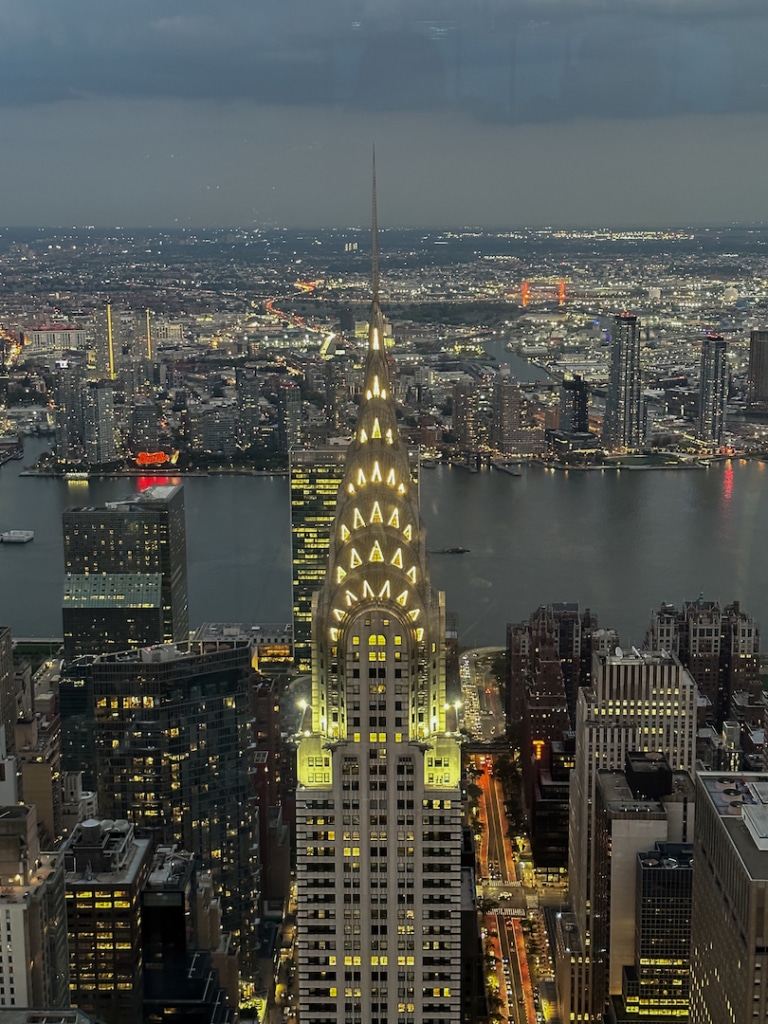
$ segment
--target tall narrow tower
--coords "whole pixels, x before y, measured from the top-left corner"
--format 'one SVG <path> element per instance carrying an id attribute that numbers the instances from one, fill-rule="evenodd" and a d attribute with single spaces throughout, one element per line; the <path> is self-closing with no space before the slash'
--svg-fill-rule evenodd
<path id="1" fill-rule="evenodd" d="M 642 440 L 641 374 L 640 357 L 640 341 L 638 320 L 635 315 L 625 312 L 615 315 L 611 336 L 611 349 L 610 366 L 603 431 L 603 442 L 608 449 L 638 448 Z"/>
<path id="2" fill-rule="evenodd" d="M 698 435 L 703 441 L 720 445 L 724 428 L 726 404 L 728 389 L 728 367 L 726 353 L 726 343 L 722 334 L 708 333 L 703 340 L 700 367 L 700 393 Z"/>
<path id="3" fill-rule="evenodd" d="M 399 436 L 390 385 L 379 297 L 374 174 L 373 289 L 364 387 L 356 431 L 349 447 L 332 530 L 327 576 L 312 605 L 312 698 L 297 755 L 297 848 L 300 1011 L 316 1024 L 433 1024 L 460 1020 L 460 752 L 457 740 L 445 731 L 445 597 L 430 586 L 416 489 L 411 480 L 407 450 Z"/>

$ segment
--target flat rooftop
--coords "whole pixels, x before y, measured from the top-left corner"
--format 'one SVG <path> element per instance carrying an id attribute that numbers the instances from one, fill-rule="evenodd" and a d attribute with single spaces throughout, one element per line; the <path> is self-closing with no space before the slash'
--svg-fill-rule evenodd
<path id="1" fill-rule="evenodd" d="M 698 773 L 700 783 L 741 859 L 748 874 L 753 880 L 768 880 L 768 773 L 736 773 L 711 771 Z"/>

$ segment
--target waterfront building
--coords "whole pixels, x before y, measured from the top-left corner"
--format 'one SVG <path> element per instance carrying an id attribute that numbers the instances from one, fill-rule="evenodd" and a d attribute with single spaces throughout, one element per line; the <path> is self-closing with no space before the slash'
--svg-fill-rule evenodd
<path id="1" fill-rule="evenodd" d="M 82 385 L 80 393 L 82 407 L 84 460 L 90 465 L 98 466 L 114 462 L 119 458 L 114 407 L 114 391 L 111 381 L 89 381 Z"/>
<path id="2" fill-rule="evenodd" d="M 83 413 L 81 395 L 83 381 L 84 367 L 71 361 L 57 363 L 54 389 L 55 403 L 55 452 L 58 463 L 80 463 L 84 458 L 83 435 Z"/>
<path id="3" fill-rule="evenodd" d="M 756 411 L 768 411 L 768 329 L 751 330 L 750 341 L 748 371 L 747 400 L 749 407 Z"/>
<path id="4" fill-rule="evenodd" d="M 187 580 L 186 536 L 183 489 L 181 485 L 154 485 L 134 496 L 102 506 L 71 508 L 63 513 L 65 571 L 69 577 L 67 586 L 86 596 L 90 592 L 85 582 L 71 577 L 105 574 L 154 577 L 158 573 L 161 577 L 161 595 L 164 641 L 186 640 L 189 632 Z M 93 607 L 95 634 L 102 636 L 103 616 Z M 115 600 L 119 600 L 119 588 L 115 588 Z M 131 608 L 130 594 L 124 605 Z"/>
<path id="5" fill-rule="evenodd" d="M 523 398 L 519 383 L 512 376 L 508 364 L 503 364 L 494 378 L 492 389 L 491 447 L 502 454 L 508 454 L 515 451 L 513 434 L 521 427 Z"/>
<path id="6" fill-rule="evenodd" d="M 606 448 L 613 450 L 635 449 L 639 447 L 643 440 L 642 421 L 640 338 L 638 318 L 632 314 L 624 312 L 614 317 L 611 332 L 610 365 L 602 439 Z"/>
<path id="7" fill-rule="evenodd" d="M 2 945 L 0 949 L 0 1009 L 35 1006 L 64 1007 L 69 1005 L 69 972 L 67 958 L 67 937 L 64 898 L 64 869 L 60 855 L 41 852 L 36 806 L 15 802 L 3 805 L 0 814 L 0 924 L 2 928 Z"/>
<path id="8" fill-rule="evenodd" d="M 478 385 L 474 380 L 466 378 L 457 382 L 453 388 L 453 429 L 458 443 L 463 449 L 471 451 L 477 449 L 487 438 L 487 432 L 484 428 L 480 408 L 480 397 Z"/>
<path id="9" fill-rule="evenodd" d="M 131 450 L 134 455 L 140 452 L 156 452 L 159 447 L 159 424 L 157 408 L 153 400 L 135 401 L 131 409 L 129 432 Z"/>
<path id="10" fill-rule="evenodd" d="M 260 915 L 260 860 L 258 806 L 253 798 L 256 744 L 253 738 L 253 685 L 250 644 L 244 641 L 160 645 L 98 657 L 92 665 L 92 697 L 95 710 L 95 757 L 100 811 L 110 818 L 130 820 L 137 828 L 151 831 L 159 842 L 175 844 L 196 855 L 222 896 L 224 926 L 240 942 L 243 971 L 251 970 L 257 946 L 256 933 Z"/>
<path id="11" fill-rule="evenodd" d="M 711 333 L 706 335 L 702 343 L 700 370 L 700 388 L 698 430 L 699 438 L 708 443 L 719 445 L 722 439 L 725 420 L 725 412 L 728 393 L 728 369 L 725 338 L 719 334 Z"/>
<path id="12" fill-rule="evenodd" d="M 698 773 L 694 853 L 693 905 L 691 920 L 691 977 L 690 1020 L 696 1024 L 750 1024 L 765 1020 L 768 1009 L 768 951 L 764 942 L 768 929 L 768 789 L 765 774 L 717 772 Z"/>
<path id="13" fill-rule="evenodd" d="M 261 382 L 256 372 L 248 372 L 239 366 L 236 370 L 236 385 L 238 428 L 238 442 L 241 448 L 247 448 L 259 441 L 259 435 L 261 408 Z"/>
<path id="14" fill-rule="evenodd" d="M 601 769 L 622 769 L 629 751 L 663 753 L 673 769 L 693 773 L 695 755 L 697 689 L 692 677 L 675 656 L 666 652 L 624 652 L 618 647 L 614 653 L 594 653 L 591 684 L 578 690 L 575 767 L 571 781 L 569 833 L 569 899 L 572 916 L 566 916 L 558 934 L 557 982 L 560 1019 L 590 1021 L 601 1018 L 607 993 L 603 984 L 606 950 L 595 941 L 595 897 L 599 884 L 595 854 L 597 772 Z"/>
<path id="15" fill-rule="evenodd" d="M 435 1024 L 461 1019 L 461 826 L 460 747 L 446 725 L 444 596 L 430 586 L 417 489 L 412 482 L 407 449 L 399 437 L 379 302 L 375 220 L 373 291 L 363 389 L 356 431 L 348 450 L 332 533 L 327 576 L 312 605 L 312 692 L 297 750 L 297 861 L 300 1012 L 315 1024 Z"/>
<path id="16" fill-rule="evenodd" d="M 335 445 L 326 447 L 307 449 L 292 447 L 289 453 L 289 466 L 291 514 L 294 664 L 299 671 L 307 672 L 311 671 L 311 632 L 312 596 L 321 586 L 327 570 L 331 528 L 335 516 L 337 495 L 343 478 L 346 445 Z"/>
<path id="17" fill-rule="evenodd" d="M 70 1002 L 108 1024 L 134 1024 L 143 1019 L 142 905 L 140 895 L 149 872 L 152 842 L 150 838 L 136 836 L 133 825 L 127 821 L 87 820 L 77 826 L 62 848 L 66 891 L 66 919 L 69 942 Z"/>
<path id="18" fill-rule="evenodd" d="M 210 406 L 198 404 L 189 407 L 186 414 L 187 444 L 191 450 L 231 457 L 235 454 L 237 447 L 237 417 L 234 407 L 222 406 Z"/>
<path id="19" fill-rule="evenodd" d="M 562 382 L 559 429 L 570 434 L 587 434 L 589 430 L 588 405 L 588 390 L 586 382 L 580 374 L 575 373 L 571 376 L 565 376 Z"/>

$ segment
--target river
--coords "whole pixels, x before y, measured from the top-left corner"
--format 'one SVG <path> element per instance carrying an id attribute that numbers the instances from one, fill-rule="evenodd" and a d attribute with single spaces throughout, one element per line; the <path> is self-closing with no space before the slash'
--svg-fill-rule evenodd
<path id="1" fill-rule="evenodd" d="M 432 583 L 446 591 L 448 611 L 456 613 L 463 645 L 504 644 L 506 622 L 522 620 L 541 602 L 574 601 L 597 612 L 601 624 L 618 629 L 623 645 L 641 642 L 651 610 L 664 601 L 679 602 L 699 596 L 724 601 L 738 600 L 759 621 L 768 622 L 768 546 L 764 540 L 768 511 L 768 469 L 764 463 L 732 461 L 715 464 L 706 470 L 593 472 L 563 472 L 530 465 L 518 478 L 494 470 L 475 473 L 445 466 L 423 469 L 421 494 L 428 548 L 467 547 L 468 553 L 431 555 Z M 193 627 L 205 621 L 288 622 L 291 614 L 288 480 L 284 477 L 215 476 L 184 478 L 188 544 L 190 621 Z M 42 439 L 27 439 L 24 462 L 9 462 L 0 469 L 0 529 L 33 529 L 36 539 L 28 545 L 0 545 L 0 621 L 22 637 L 60 635 L 63 574 L 61 511 L 67 507 L 99 503 L 127 495 L 148 480 L 122 478 L 80 483 L 18 475 L 47 446 Z"/>

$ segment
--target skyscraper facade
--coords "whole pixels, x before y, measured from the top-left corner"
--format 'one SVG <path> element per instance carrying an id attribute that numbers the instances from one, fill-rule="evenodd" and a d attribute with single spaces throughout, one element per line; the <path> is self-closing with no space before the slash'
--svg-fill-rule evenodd
<path id="1" fill-rule="evenodd" d="M 577 707 L 575 768 L 571 780 L 569 834 L 569 899 L 573 916 L 563 915 L 558 942 L 557 970 L 559 1011 L 563 1020 L 597 1021 L 602 1014 L 607 993 L 604 986 L 606 950 L 593 942 L 596 925 L 593 918 L 598 880 L 594 849 L 597 771 L 622 768 L 630 751 L 664 753 L 672 768 L 692 774 L 695 756 L 697 687 L 676 657 L 663 652 L 623 652 L 619 647 L 614 654 L 594 654 L 591 686 L 579 689 Z"/>
<path id="2" fill-rule="evenodd" d="M 765 1020 L 768 1012 L 768 950 L 764 939 L 768 929 L 768 789 L 765 774 L 715 772 L 698 773 L 696 818 L 694 834 L 694 865 L 691 928 L 691 997 L 690 1020 L 699 1024 L 751 1024 Z"/>
<path id="3" fill-rule="evenodd" d="M 407 450 L 398 433 L 378 295 L 374 228 L 374 285 L 364 382 L 357 427 L 348 453 L 333 526 L 327 576 L 312 605 L 312 695 L 304 733 L 297 750 L 297 856 L 300 1006 L 312 1024 L 435 1024 L 460 1020 L 461 855 L 460 748 L 446 731 L 444 597 L 430 586 L 416 487 L 412 485 Z"/>
<path id="4" fill-rule="evenodd" d="M 752 330 L 750 336 L 750 343 L 748 369 L 748 381 L 747 400 L 750 407 L 756 410 L 768 410 L 768 330 Z"/>
<path id="5" fill-rule="evenodd" d="M 617 450 L 638 448 L 642 441 L 642 422 L 640 340 L 638 318 L 632 314 L 623 312 L 615 316 L 611 333 L 610 366 L 602 439 L 606 448 Z"/>
<path id="6" fill-rule="evenodd" d="M 344 472 L 345 447 L 339 445 L 313 449 L 291 448 L 289 454 L 292 556 L 294 664 L 302 673 L 311 671 L 311 636 L 312 594 L 320 588 L 327 570 L 331 528 L 335 516 L 337 496 Z"/>
<path id="7" fill-rule="evenodd" d="M 130 498 L 98 507 L 71 508 L 63 513 L 65 571 L 69 578 L 66 585 L 71 589 L 85 582 L 72 578 L 99 574 L 161 576 L 163 639 L 167 641 L 186 640 L 189 632 L 185 521 L 182 485 L 155 485 Z M 97 623 L 100 637 L 101 624 Z M 93 613 L 98 618 L 98 608 Z"/>
<path id="8" fill-rule="evenodd" d="M 81 393 L 83 424 L 83 443 L 86 462 L 92 465 L 103 465 L 116 461 L 119 456 L 117 444 L 114 404 L 114 391 L 111 381 L 89 381 L 82 386 Z"/>
<path id="9" fill-rule="evenodd" d="M 248 971 L 254 960 L 260 909 L 260 865 L 258 809 L 253 798 L 254 749 L 252 722 L 252 696 L 251 647 L 246 640 L 169 645 L 99 657 L 92 666 L 96 760 L 100 811 L 113 819 L 127 819 L 164 842 L 176 844 L 197 855 L 221 894 L 224 922 L 241 944 L 243 966 Z"/>
<path id="10" fill-rule="evenodd" d="M 579 433 L 587 433 L 589 428 L 588 409 L 588 390 L 586 382 L 580 374 L 574 374 L 564 378 L 562 382 L 562 392 L 560 411 L 560 429 L 565 431 Z"/>
<path id="11" fill-rule="evenodd" d="M 726 355 L 726 343 L 723 335 L 711 333 L 706 335 L 702 343 L 700 371 L 700 392 L 698 434 L 701 440 L 716 445 L 721 444 L 725 420 L 725 414 L 728 386 L 728 367 Z"/>

